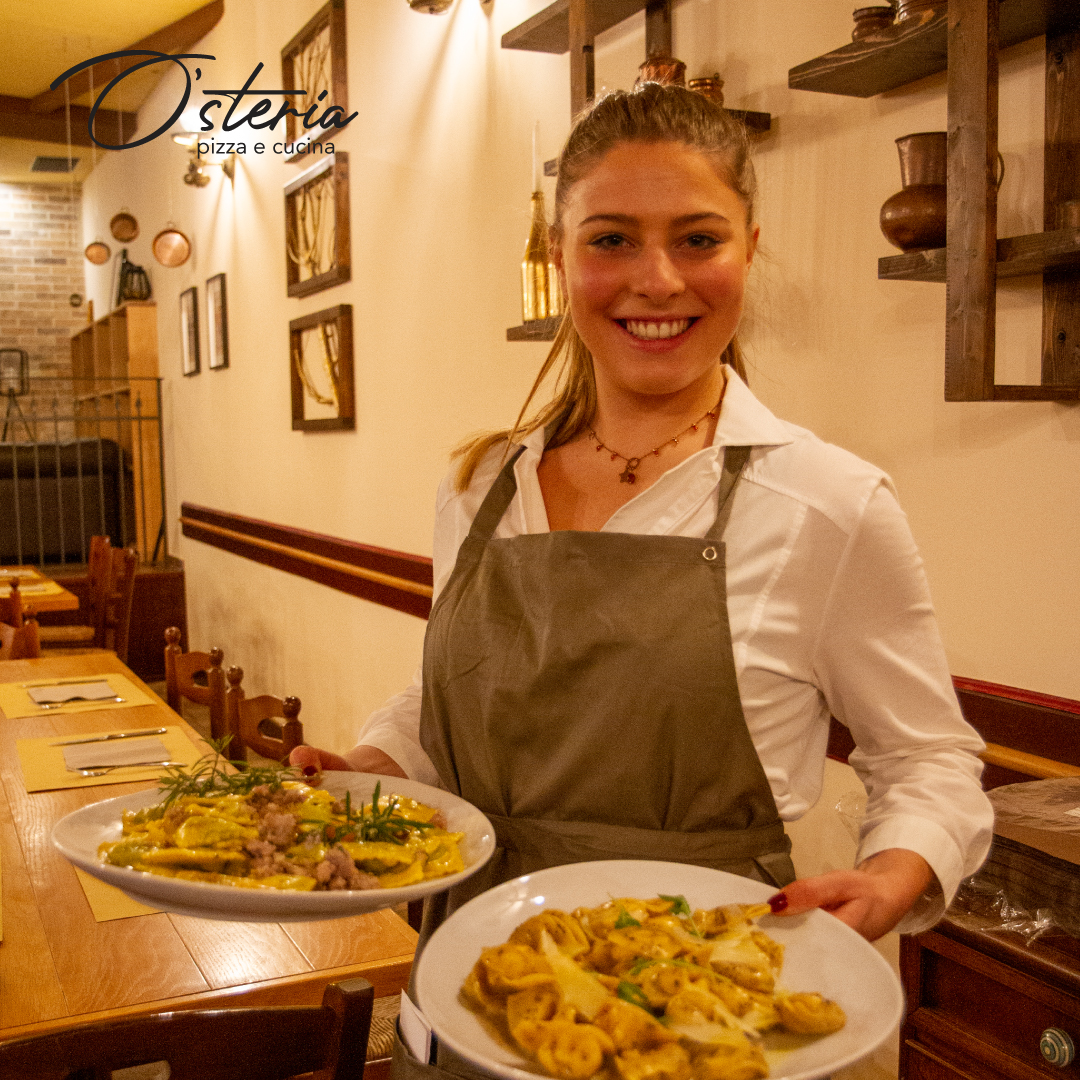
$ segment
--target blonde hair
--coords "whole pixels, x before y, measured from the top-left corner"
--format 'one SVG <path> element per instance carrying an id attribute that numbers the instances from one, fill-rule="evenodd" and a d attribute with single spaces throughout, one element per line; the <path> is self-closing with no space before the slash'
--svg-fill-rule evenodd
<path id="1" fill-rule="evenodd" d="M 713 158 L 717 171 L 745 203 L 747 227 L 753 220 L 756 183 L 745 127 L 702 95 L 677 86 L 647 82 L 630 91 L 616 91 L 605 96 L 579 115 L 559 156 L 552 237 L 561 240 L 563 216 L 570 191 L 615 145 L 626 142 L 680 142 Z M 560 446 L 588 428 L 596 413 L 597 394 L 592 355 L 578 333 L 568 310 L 512 429 L 473 435 L 454 450 L 451 458 L 458 461 L 454 484 L 458 491 L 467 489 L 479 464 L 492 448 L 503 444 L 504 456 L 512 444 L 538 429 L 554 425 L 547 446 Z M 557 369 L 557 380 L 550 400 L 526 421 L 525 414 L 544 380 Z M 746 380 L 743 354 L 734 336 L 720 358 Z"/>

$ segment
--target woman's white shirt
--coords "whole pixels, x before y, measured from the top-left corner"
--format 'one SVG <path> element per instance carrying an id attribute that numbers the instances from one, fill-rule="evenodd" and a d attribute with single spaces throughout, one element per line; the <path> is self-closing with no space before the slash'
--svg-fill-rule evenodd
<path id="1" fill-rule="evenodd" d="M 858 859 L 895 846 L 920 853 L 935 871 L 944 895 L 919 903 L 897 929 L 914 933 L 937 920 L 963 877 L 975 871 L 986 856 L 993 828 L 993 813 L 979 783 L 983 742 L 961 715 L 950 678 L 919 555 L 889 479 L 881 470 L 770 413 L 729 368 L 728 385 L 713 443 L 670 470 L 614 513 L 602 531 L 703 537 L 717 513 L 717 491 L 726 445 L 754 447 L 738 486 L 725 535 L 729 618 L 738 683 L 746 722 L 783 820 L 796 820 L 820 796 L 830 713 L 848 727 L 857 745 L 849 760 L 867 788 L 868 800 Z M 421 677 L 418 671 L 411 686 L 370 717 L 359 741 L 383 750 L 415 780 L 438 785 L 438 775 L 419 743 Z M 451 575 L 461 543 L 503 462 L 496 450 L 485 458 L 466 492 L 455 493 L 448 476 L 438 492 L 434 541 L 435 598 Z M 543 431 L 529 435 L 515 468 L 518 490 L 495 534 L 499 538 L 550 531 L 536 470 L 543 450 Z"/>

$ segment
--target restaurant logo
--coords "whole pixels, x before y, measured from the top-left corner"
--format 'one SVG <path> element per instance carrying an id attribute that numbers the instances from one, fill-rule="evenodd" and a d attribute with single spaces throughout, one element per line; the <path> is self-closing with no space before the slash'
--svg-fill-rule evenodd
<path id="1" fill-rule="evenodd" d="M 217 60 L 210 54 L 168 54 L 151 50 L 120 50 L 91 58 L 65 71 L 49 87 L 54 90 L 79 72 L 104 62 L 118 62 L 126 58 L 147 57 L 116 75 L 97 96 L 89 112 L 88 121 L 89 136 L 96 145 L 107 150 L 123 150 L 143 145 L 169 132 L 189 107 L 193 86 L 192 74 L 183 60 Z M 326 131 L 345 128 L 357 115 L 355 111 L 347 116 L 340 106 L 323 104 L 328 92 L 323 90 L 305 111 L 293 108 L 288 99 L 306 97 L 306 90 L 254 89 L 252 85 L 264 67 L 260 61 L 239 90 L 200 90 L 208 100 L 198 110 L 202 132 L 232 133 L 246 127 L 252 131 L 276 131 L 278 123 L 290 115 L 297 118 L 309 137 L 306 144 L 301 137 L 291 143 L 275 142 L 271 152 L 290 154 L 303 153 L 312 140 Z M 140 70 L 162 62 L 176 63 L 185 74 L 184 88 L 174 110 L 167 120 L 151 133 L 133 141 L 114 145 L 99 140 L 94 131 L 95 118 L 106 97 L 123 79 Z M 200 153 L 248 153 L 247 143 L 242 136 L 232 141 L 207 140 L 199 143 Z M 262 141 L 253 144 L 252 152 L 263 154 L 268 146 Z M 194 67 L 194 82 L 202 79 L 201 66 Z M 326 144 L 326 152 L 333 153 L 332 144 Z M 226 99 L 230 103 L 222 117 Z"/>

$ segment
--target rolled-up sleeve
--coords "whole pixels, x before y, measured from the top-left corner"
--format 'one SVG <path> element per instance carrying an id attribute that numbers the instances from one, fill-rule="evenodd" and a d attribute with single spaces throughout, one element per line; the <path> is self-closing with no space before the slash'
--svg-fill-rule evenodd
<path id="1" fill-rule="evenodd" d="M 871 496 L 836 569 L 815 649 L 814 670 L 832 714 L 849 728 L 857 747 L 848 760 L 867 788 L 867 807 L 859 849 L 859 860 L 889 848 L 906 848 L 923 856 L 934 870 L 941 888 L 921 900 L 897 928 L 911 934 L 930 927 L 943 913 L 963 877 L 975 872 L 986 857 L 993 831 L 993 811 L 980 785 L 982 738 L 964 721 L 952 685 L 920 557 L 904 515 L 888 485 L 883 481 Z"/>

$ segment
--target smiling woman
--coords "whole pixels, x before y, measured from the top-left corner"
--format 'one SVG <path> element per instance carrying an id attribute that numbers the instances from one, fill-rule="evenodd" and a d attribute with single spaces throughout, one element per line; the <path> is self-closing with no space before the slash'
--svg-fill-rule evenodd
<path id="1" fill-rule="evenodd" d="M 747 389 L 735 338 L 756 243 L 753 173 L 741 128 L 708 100 L 678 87 L 649 84 L 603 98 L 579 118 L 560 157 L 553 241 L 570 311 L 514 429 L 468 441 L 438 497 L 434 558 L 435 593 L 419 680 L 368 721 L 361 743 L 341 759 L 307 747 L 292 752 L 295 763 L 405 774 L 446 787 L 482 809 L 495 826 L 500 851 L 482 873 L 427 906 L 424 936 L 480 889 L 551 866 L 625 857 L 666 860 L 725 870 L 783 889 L 770 901 L 776 914 L 822 906 L 872 940 L 901 922 L 909 933 L 929 925 L 987 852 L 992 816 L 978 784 L 980 739 L 963 721 L 953 694 L 919 558 L 889 480 L 880 470 L 772 415 Z M 859 750 L 851 756 L 869 791 L 858 867 L 796 882 L 783 822 L 800 818 L 820 794 L 830 714 L 849 727 Z M 558 376 L 550 399 L 525 420 L 531 399 L 548 375 Z"/>

